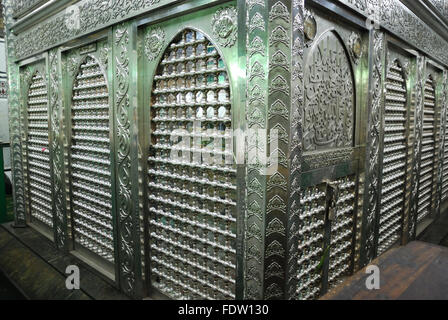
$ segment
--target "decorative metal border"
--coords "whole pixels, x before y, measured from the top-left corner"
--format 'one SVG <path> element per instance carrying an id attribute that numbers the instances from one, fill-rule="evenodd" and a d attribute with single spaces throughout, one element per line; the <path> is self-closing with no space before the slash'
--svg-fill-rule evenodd
<path id="1" fill-rule="evenodd" d="M 270 88 L 268 98 L 268 136 L 272 130 L 278 129 L 279 140 L 276 147 L 278 154 L 289 154 L 290 129 L 291 89 L 291 75 L 289 71 L 284 69 L 283 65 L 291 66 L 291 46 L 291 1 L 275 1 L 269 1 L 267 10 L 269 20 L 267 28 L 269 42 L 268 57 L 281 56 L 282 64 L 272 58 L 269 59 L 269 66 L 268 83 Z M 267 178 L 265 233 L 265 252 L 264 299 L 284 299 L 286 292 L 286 281 L 287 260 L 292 258 L 288 255 L 287 227 L 289 219 L 288 206 L 289 195 L 288 191 L 289 181 L 289 163 L 279 163 L 275 172 L 269 172 Z M 268 154 L 272 154 L 274 147 L 268 138 Z M 278 112 L 279 106 L 285 111 Z M 293 246 L 297 249 L 298 243 Z M 295 250 L 290 246 L 291 251 Z M 291 228 L 299 227 L 296 225 Z"/>
<path id="2" fill-rule="evenodd" d="M 19 40 L 16 44 L 16 58 L 21 59 L 52 47 L 56 45 L 82 35 L 93 32 L 107 26 L 135 16 L 158 5 L 166 4 L 173 1 L 171 0 L 111 1 L 84 0 L 76 4 L 79 9 L 79 28 L 74 28 L 65 22 L 71 18 L 70 13 L 62 12 L 48 19 L 44 22 L 18 35 Z M 374 13 L 378 18 L 380 24 L 393 33 L 434 57 L 441 59 L 444 63 L 448 63 L 448 53 L 445 49 L 448 44 L 439 35 L 434 33 L 424 22 L 410 11 L 404 4 L 397 0 L 384 0 L 380 2 L 363 0 L 338 0 L 342 3 L 352 8 L 367 17 Z M 249 11 L 264 1 L 248 0 Z M 402 22 L 394 25 L 394 20 Z"/>
<path id="3" fill-rule="evenodd" d="M 411 44 L 417 48 L 438 59 L 445 63 L 448 63 L 448 53 L 446 49 L 448 43 L 443 38 L 433 31 L 419 18 L 404 5 L 401 1 L 395 0 L 369 1 L 371 0 L 339 0 L 337 1 L 348 6 L 360 13 L 365 17 L 373 20 L 392 33 Z"/>
<path id="4" fill-rule="evenodd" d="M 366 174 L 364 194 L 364 210 L 363 214 L 361 242 L 360 263 L 362 266 L 368 264 L 375 256 L 377 242 L 375 238 L 376 221 L 379 214 L 378 200 L 380 195 L 380 178 L 381 174 L 380 161 L 380 148 L 382 137 L 381 126 L 382 128 L 382 119 L 381 115 L 382 111 L 383 91 L 383 77 L 385 53 L 385 36 L 383 32 L 376 30 L 372 30 L 370 44 L 371 59 L 370 63 L 371 79 L 369 86 L 369 90 L 370 94 L 369 98 L 368 141 L 368 146 L 366 152 L 367 157 L 366 162 Z"/>
<path id="5" fill-rule="evenodd" d="M 414 139 L 413 158 L 411 192 L 409 219 L 408 222 L 408 240 L 411 241 L 415 239 L 416 235 L 417 220 L 418 200 L 419 178 L 422 146 L 421 141 L 423 130 L 423 112 L 424 96 L 423 92 L 425 84 L 425 57 L 421 56 L 417 56 L 417 68 L 415 92 L 415 99 L 416 103 L 415 107 L 414 126 Z"/>
<path id="6" fill-rule="evenodd" d="M 56 49 L 49 51 L 48 60 L 48 77 L 49 87 L 48 94 L 49 98 L 50 130 L 49 134 L 50 138 L 50 157 L 52 165 L 53 201 L 53 218 L 54 242 L 59 249 L 68 249 L 68 220 L 65 200 L 64 195 L 64 150 L 62 140 L 62 126 L 61 122 L 63 109 L 62 97 L 59 90 L 62 86 L 62 82 L 60 76 L 60 52 Z"/>
<path id="7" fill-rule="evenodd" d="M 136 72 L 130 67 L 137 64 L 137 43 L 136 38 L 137 32 L 136 23 L 129 22 L 118 25 L 113 30 L 113 50 L 115 58 L 113 63 L 114 89 L 115 135 L 117 140 L 115 144 L 117 212 L 118 244 L 119 283 L 122 291 L 133 297 L 140 297 L 142 293 L 142 269 L 140 253 L 140 218 L 138 201 L 139 187 L 138 183 L 133 183 L 132 177 L 138 177 L 139 161 L 137 146 L 135 142 L 137 135 L 135 131 L 137 127 L 134 117 L 137 107 L 136 102 Z"/>
<path id="8" fill-rule="evenodd" d="M 20 101 L 20 89 L 19 66 L 14 63 L 15 55 L 14 44 L 16 39 L 11 33 L 6 39 L 8 80 L 9 90 L 8 100 L 9 110 L 9 126 L 10 134 L 11 160 L 13 187 L 15 226 L 26 226 L 25 194 L 24 185 L 24 174 L 22 160 L 21 126 Z M 13 0 L 6 0 L 4 5 L 5 7 L 5 21 L 7 26 L 13 23 L 12 11 Z"/>
<path id="9" fill-rule="evenodd" d="M 31 214 L 30 209 L 30 192 L 29 167 L 29 163 L 27 143 L 28 121 L 27 102 L 27 97 L 29 89 L 34 72 L 36 72 L 37 66 L 33 65 L 27 65 L 20 67 L 19 71 L 20 85 L 20 98 L 19 96 L 20 104 L 20 118 L 22 146 L 22 162 L 23 170 L 24 192 L 24 197 L 25 217 L 27 221 L 30 221 Z M 46 76 L 47 75 L 39 70 L 42 76 Z"/>
<path id="10" fill-rule="evenodd" d="M 446 163 L 444 163 L 445 146 L 446 138 L 445 140 L 446 129 L 446 125 L 447 109 L 446 111 L 447 103 L 447 85 L 448 71 L 444 69 L 442 79 L 442 83 L 440 84 L 442 96 L 439 99 L 439 103 L 441 108 L 440 111 L 439 136 L 439 145 L 438 156 L 439 164 L 437 170 L 437 187 L 435 203 L 435 212 L 437 218 L 440 214 L 442 194 L 442 190 L 443 170 Z"/>
<path id="11" fill-rule="evenodd" d="M 264 252 L 265 208 L 266 196 L 265 191 L 266 177 L 260 174 L 261 166 L 250 156 L 259 154 L 257 142 L 249 141 L 255 138 L 260 143 L 261 137 L 257 137 L 257 133 L 249 136 L 246 146 L 246 198 L 245 241 L 245 273 L 244 277 L 245 287 L 244 298 L 254 300 L 264 299 Z M 268 0 L 251 0 L 246 3 L 246 27 L 247 31 L 246 38 L 247 65 L 246 112 L 247 128 L 251 130 L 266 130 L 267 100 L 265 94 L 268 90 L 268 84 L 266 76 L 268 61 L 268 52 L 267 48 L 268 42 L 266 31 L 267 27 L 267 12 Z M 254 17 L 261 17 L 263 24 L 257 24 L 257 28 L 253 27 Z M 251 230 L 260 230 L 261 237 L 255 236 Z"/>
<path id="12" fill-rule="evenodd" d="M 45 3 L 49 1 L 50 0 L 15 0 L 13 6 L 13 16 L 15 17 L 19 17 L 27 13 L 33 9 L 44 4 Z"/>
<path id="13" fill-rule="evenodd" d="M 18 41 L 15 42 L 16 59 L 22 59 L 70 40 L 101 29 L 108 26 L 133 17 L 147 10 L 154 8 L 157 4 L 164 5 L 174 0 L 157 0 L 121 1 L 109 0 L 105 1 L 91 0 L 84 0 L 74 4 L 79 10 L 69 11 L 63 11 L 49 18 L 43 22 L 22 33 L 17 36 Z"/>
<path id="14" fill-rule="evenodd" d="M 433 5 L 435 9 L 439 11 L 439 12 L 442 16 L 447 17 L 448 15 L 448 2 L 445 0 L 426 0 Z"/>
<path id="15" fill-rule="evenodd" d="M 303 80 L 305 40 L 303 23 L 305 7 L 304 6 L 304 0 L 294 0 L 292 7 L 292 33 L 291 68 L 291 93 L 292 99 L 290 117 L 289 176 L 289 189 L 287 231 L 287 254 L 286 279 L 286 299 L 296 299 L 298 282 L 297 277 L 298 271 L 299 222 L 301 190 L 302 156 L 303 147 L 302 144 L 302 125 L 304 101 L 304 85 Z"/>
<path id="16" fill-rule="evenodd" d="M 329 167 L 333 165 L 336 165 L 342 162 L 348 162 L 353 158 L 354 150 L 353 148 L 343 148 L 339 149 L 327 151 L 323 151 L 304 153 L 303 155 L 303 159 L 305 170 L 311 170 L 320 168 Z"/>

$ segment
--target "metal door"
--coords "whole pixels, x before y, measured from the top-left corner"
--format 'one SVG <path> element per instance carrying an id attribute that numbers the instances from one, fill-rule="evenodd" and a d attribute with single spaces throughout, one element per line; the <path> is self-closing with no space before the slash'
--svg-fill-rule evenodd
<path id="1" fill-rule="evenodd" d="M 360 125 L 364 116 L 360 109 L 364 95 L 362 77 L 364 59 L 363 52 L 367 39 L 356 29 L 348 25 L 336 23 L 323 14 L 308 10 L 305 14 L 305 35 L 307 40 L 304 59 L 304 82 L 305 88 L 303 120 L 303 164 L 302 185 L 303 191 L 301 203 L 299 251 L 299 280 L 298 295 L 299 299 L 308 299 L 317 298 L 352 272 L 354 260 L 354 244 L 356 223 L 359 158 L 358 146 L 362 138 Z"/>
<path id="2" fill-rule="evenodd" d="M 229 67 L 236 57 L 236 29 L 229 29 L 224 36 L 219 34 L 210 21 L 218 23 L 217 19 L 229 19 L 236 25 L 236 9 L 232 6 L 208 9 L 161 24 L 143 28 L 140 35 L 143 40 L 145 53 L 143 61 L 145 79 L 143 83 L 145 116 L 144 133 L 148 148 L 145 152 L 147 174 L 146 185 L 148 250 L 146 251 L 148 279 L 153 290 L 175 299 L 235 299 L 237 295 L 237 255 L 243 252 L 237 252 L 237 224 L 238 199 L 237 192 L 237 170 L 233 158 L 233 142 L 235 73 Z"/>
<path id="3" fill-rule="evenodd" d="M 107 69 L 109 48 L 108 39 L 99 41 L 73 48 L 65 51 L 63 57 L 63 72 L 65 76 L 66 102 L 65 112 L 67 129 L 66 172 L 66 182 L 69 187 L 68 198 L 70 206 L 68 221 L 72 239 L 71 249 L 80 257 L 90 263 L 95 262 L 95 267 L 114 280 L 115 243 L 114 182 L 114 166 L 113 143 L 114 139 L 113 120 L 113 110 L 111 106 L 110 87 Z"/>
<path id="4" fill-rule="evenodd" d="M 433 64 L 427 61 L 425 72 L 425 80 L 423 90 L 422 131 L 420 161 L 418 180 L 417 215 L 417 226 L 421 226 L 417 232 L 421 231 L 431 221 L 435 218 L 435 208 L 437 201 L 438 170 L 439 162 L 440 132 L 440 89 L 442 82 L 442 71 Z"/>
<path id="5" fill-rule="evenodd" d="M 24 176 L 26 183 L 27 206 L 29 222 L 39 228 L 46 235 L 52 238 L 53 234 L 52 228 L 53 224 L 51 170 L 50 158 L 48 96 L 48 87 L 45 60 L 22 66 L 21 71 L 22 97 L 23 108 L 22 113 L 24 121 L 23 142 L 24 147 L 23 151 L 24 167 Z"/>
<path id="6" fill-rule="evenodd" d="M 411 120 L 414 108 L 411 102 L 412 98 L 412 83 L 409 75 L 410 69 L 415 61 L 411 56 L 391 42 L 388 42 L 384 78 L 384 94 L 382 116 L 382 140 L 381 165 L 379 203 L 379 214 L 376 238 L 378 242 L 376 255 L 380 255 L 395 244 L 401 244 L 403 240 L 404 226 L 409 209 L 412 158 L 410 157 L 413 143 Z"/>
<path id="7" fill-rule="evenodd" d="M 448 141 L 448 124 L 446 120 L 447 112 L 447 108 L 446 93 L 448 89 L 447 86 L 447 72 L 445 69 L 444 73 L 443 82 L 442 86 L 443 98 L 441 106 L 441 134 L 442 132 L 441 140 L 441 144 L 443 151 L 440 155 L 441 155 L 440 160 L 443 165 L 441 175 L 441 206 L 445 207 L 446 204 L 445 201 L 448 197 L 448 149 L 447 145 Z"/>

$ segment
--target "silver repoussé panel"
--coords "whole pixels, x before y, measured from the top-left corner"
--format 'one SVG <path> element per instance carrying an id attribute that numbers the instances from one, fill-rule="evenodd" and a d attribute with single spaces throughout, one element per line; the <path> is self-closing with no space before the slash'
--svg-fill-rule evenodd
<path id="1" fill-rule="evenodd" d="M 236 172 L 232 160 L 232 132 L 230 94 L 230 87 L 225 65 L 214 45 L 199 31 L 184 30 L 168 47 L 154 79 L 151 120 L 151 145 L 148 159 L 151 267 L 152 285 L 166 295 L 178 299 L 235 299 L 236 238 L 236 219 L 234 215 L 236 203 Z"/>
<path id="2" fill-rule="evenodd" d="M 114 262 L 113 233 L 111 209 L 110 145 L 109 136 L 109 115 L 108 90 L 105 78 L 99 64 L 94 58 L 87 56 L 82 64 L 74 82 L 72 112 L 71 176 L 71 187 L 72 193 L 74 241 L 99 256 L 111 262 Z"/>
<path id="3" fill-rule="evenodd" d="M 402 68 L 396 59 L 387 71 L 386 78 L 386 89 L 384 117 L 384 141 L 383 156 L 382 179 L 381 202 L 379 224 L 378 255 L 382 254 L 400 239 L 403 225 L 403 217 L 405 198 L 405 192 L 407 157 L 406 133 L 407 113 L 406 105 L 407 101 L 406 90 L 406 86 Z"/>
<path id="4" fill-rule="evenodd" d="M 39 72 L 35 72 L 31 81 L 28 93 L 28 106 L 27 110 L 28 124 L 27 140 L 28 170 L 30 201 L 30 216 L 51 228 L 53 225 L 52 202 L 49 150 L 48 100 L 46 80 Z"/>
<path id="5" fill-rule="evenodd" d="M 418 223 L 431 214 L 431 204 L 435 159 L 436 119 L 436 104 L 435 89 L 432 76 L 429 76 L 426 81 L 424 90 L 423 127 L 422 143 L 421 162 L 419 181 L 418 204 L 418 211 L 417 221 Z"/>
<path id="6" fill-rule="evenodd" d="M 355 214 L 356 188 L 356 175 L 354 175 L 337 180 L 333 183 L 337 186 L 337 193 L 334 197 L 333 201 L 334 207 L 332 210 L 334 210 L 331 226 L 330 245 L 328 275 L 328 287 L 331 288 L 339 284 L 350 274 L 352 265 L 352 256 L 354 252 L 353 240 L 352 242 Z"/>

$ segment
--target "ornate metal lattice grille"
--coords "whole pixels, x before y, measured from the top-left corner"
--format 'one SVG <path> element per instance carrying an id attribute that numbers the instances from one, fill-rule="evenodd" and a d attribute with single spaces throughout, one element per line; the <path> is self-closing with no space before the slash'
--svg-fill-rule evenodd
<path id="1" fill-rule="evenodd" d="M 299 271 L 298 277 L 299 283 L 297 292 L 299 300 L 305 300 L 317 298 L 321 294 L 322 284 L 322 269 L 321 261 L 324 249 L 325 219 L 327 201 L 326 196 L 327 186 L 325 183 L 318 186 L 309 188 L 304 191 L 302 195 L 301 202 L 299 241 L 299 261 L 298 259 Z"/>
<path id="2" fill-rule="evenodd" d="M 163 293 L 175 299 L 234 299 L 236 255 L 236 172 L 231 160 L 233 156 L 231 137 L 232 124 L 231 119 L 230 86 L 224 63 L 214 45 L 200 32 L 185 30 L 170 44 L 158 68 L 154 81 L 151 108 L 151 144 L 149 160 L 149 176 L 151 275 L 152 285 Z"/>
<path id="3" fill-rule="evenodd" d="M 299 236 L 298 284 L 297 295 L 300 300 L 318 299 L 324 292 L 322 290 L 330 289 L 342 281 L 344 277 L 348 275 L 352 268 L 353 248 L 353 238 L 354 232 L 356 176 L 355 175 L 307 188 L 303 192 L 301 200 L 300 225 Z"/>
<path id="4" fill-rule="evenodd" d="M 52 204 L 51 181 L 49 153 L 49 138 L 48 134 L 49 130 L 48 119 L 48 105 L 47 88 L 45 80 L 37 71 L 33 76 L 29 89 L 28 98 L 28 137 L 27 141 L 28 163 L 30 198 L 30 213 L 32 217 L 50 227 L 53 227 L 52 212 Z"/>
<path id="5" fill-rule="evenodd" d="M 355 176 L 351 176 L 336 181 L 337 193 L 334 197 L 335 205 L 334 210 L 334 217 L 331 226 L 331 233 L 328 276 L 328 285 L 330 289 L 343 281 L 344 277 L 349 275 L 353 253 L 353 240 L 355 209 Z"/>
<path id="6" fill-rule="evenodd" d="M 417 222 L 420 222 L 431 213 L 431 205 L 433 181 L 434 170 L 436 151 L 435 147 L 436 131 L 436 103 L 435 90 L 432 77 L 430 75 L 425 83 L 424 94 L 424 108 L 422 144 L 421 162 L 419 182 L 418 211 Z"/>
<path id="7" fill-rule="evenodd" d="M 382 175 L 381 205 L 380 212 L 378 254 L 379 255 L 383 253 L 398 241 L 401 237 L 405 197 L 406 171 L 407 165 L 406 122 L 407 124 L 406 93 L 406 86 L 402 68 L 396 60 L 388 71 L 386 78 L 386 92 L 384 116 L 384 124 L 385 122 L 384 135 L 383 162 Z"/>
<path id="8" fill-rule="evenodd" d="M 109 108 L 107 83 L 99 64 L 94 58 L 88 56 L 81 65 L 75 80 L 73 89 L 72 122 L 71 167 L 71 180 L 74 232 L 74 238 L 76 243 L 110 262 L 114 262 L 113 247 L 113 230 L 111 210 L 111 173 L 110 169 Z"/>
<path id="9" fill-rule="evenodd" d="M 442 201 L 446 200 L 448 197 L 448 122 L 447 120 L 445 131 L 445 142 L 443 159 L 440 160 L 443 161 L 443 165 L 442 184 Z"/>

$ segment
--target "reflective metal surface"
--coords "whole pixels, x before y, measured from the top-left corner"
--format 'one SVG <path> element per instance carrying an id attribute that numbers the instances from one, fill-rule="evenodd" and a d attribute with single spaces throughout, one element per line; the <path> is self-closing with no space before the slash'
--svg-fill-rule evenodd
<path id="1" fill-rule="evenodd" d="M 329 210 L 329 218 L 331 221 L 330 248 L 328 278 L 328 287 L 333 288 L 342 282 L 346 276 L 350 275 L 353 269 L 353 256 L 354 252 L 353 231 L 355 226 L 356 192 L 356 175 L 340 179 L 332 183 L 330 187 L 333 188 L 332 193 L 332 199 Z"/>
<path id="2" fill-rule="evenodd" d="M 299 271 L 298 275 L 299 285 L 297 289 L 298 299 L 310 299 L 319 297 L 321 292 L 322 280 L 322 270 L 321 260 L 325 249 L 324 242 L 326 207 L 327 203 L 326 199 L 327 185 L 322 183 L 322 185 L 311 187 L 305 190 L 302 196 L 301 202 L 302 210 L 300 218 L 304 226 L 299 232 L 299 260 L 298 258 Z"/>
<path id="3" fill-rule="evenodd" d="M 436 160 L 436 124 L 437 110 L 434 81 L 431 75 L 427 77 L 424 88 L 423 129 L 421 163 L 419 181 L 419 190 L 417 223 L 421 222 L 426 217 L 431 214 L 433 179 Z"/>
<path id="4" fill-rule="evenodd" d="M 75 77 L 72 101 L 72 119 L 71 123 L 72 129 L 71 154 L 71 173 L 70 177 L 73 209 L 72 214 L 74 235 L 74 241 L 110 262 L 114 262 L 113 231 L 111 209 L 112 193 L 111 195 L 110 162 L 109 114 L 108 87 L 102 70 L 97 60 L 88 55 L 80 65 Z"/>
<path id="5" fill-rule="evenodd" d="M 95 267 L 132 298 L 159 295 L 175 299 L 317 299 L 339 284 L 350 274 L 393 247 L 414 239 L 448 204 L 448 162 L 446 110 L 448 106 L 448 42 L 433 25 L 404 6 L 405 1 L 221 0 L 73 1 L 6 1 L 10 121 L 16 225 L 42 227 L 60 250 L 71 252 Z M 447 8 L 440 1 L 428 1 L 430 11 L 442 21 Z"/>
<path id="6" fill-rule="evenodd" d="M 334 24 L 325 13 L 310 8 L 306 15 L 313 16 L 317 24 L 317 35 L 313 42 L 309 41 L 305 51 L 304 82 L 303 139 L 304 146 L 302 184 L 306 188 L 301 200 L 302 212 L 300 216 L 299 241 L 299 280 L 298 299 L 311 299 L 320 297 L 340 282 L 353 271 L 355 258 L 355 244 L 357 240 L 358 179 L 358 170 L 361 169 L 359 154 L 355 148 L 362 142 L 361 128 L 363 116 L 361 111 L 364 94 L 362 75 L 365 71 L 361 67 L 365 61 L 359 46 L 364 50 L 365 42 L 356 27 L 341 23 Z"/>
<path id="7" fill-rule="evenodd" d="M 382 178 L 381 201 L 379 228 L 379 233 L 378 254 L 381 254 L 401 239 L 404 225 L 403 221 L 406 189 L 407 151 L 407 120 L 408 116 L 406 82 L 404 75 L 404 71 L 397 59 L 391 63 L 386 75 L 386 92 L 384 114 L 384 121 L 385 125 L 384 130 Z"/>
<path id="8" fill-rule="evenodd" d="M 448 140 L 448 130 L 446 130 L 448 128 L 448 124 L 446 123 L 445 122 L 445 136 L 444 143 L 441 147 L 445 150 L 442 154 L 441 162 L 442 160 L 443 162 L 443 166 L 442 179 L 441 184 L 442 182 L 442 190 L 441 201 L 447 200 L 448 196 L 448 148 L 447 144 Z M 446 91 L 446 86 L 445 89 Z M 445 112 L 446 114 L 446 109 Z"/>
<path id="9" fill-rule="evenodd" d="M 202 32 L 187 29 L 183 31 L 169 44 L 154 78 L 151 119 L 151 145 L 148 168 L 148 190 L 150 218 L 150 236 L 152 284 L 167 295 L 179 299 L 235 299 L 236 229 L 235 207 L 236 203 L 236 171 L 233 165 L 232 144 L 232 113 L 229 81 L 226 67 L 216 48 Z"/>
<path id="10" fill-rule="evenodd" d="M 51 180 L 50 171 L 49 147 L 48 100 L 48 96 L 46 80 L 37 70 L 32 76 L 29 88 L 27 108 L 28 128 L 27 144 L 28 172 L 30 200 L 30 217 L 40 221 L 52 229 L 53 223 Z"/>

